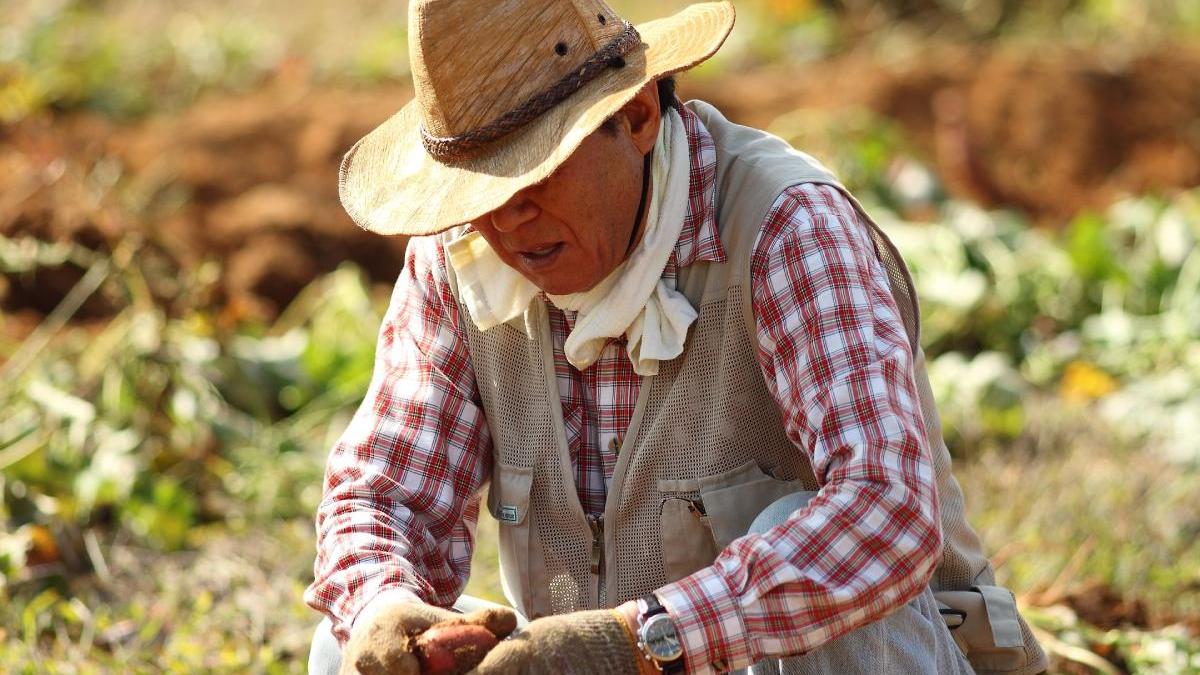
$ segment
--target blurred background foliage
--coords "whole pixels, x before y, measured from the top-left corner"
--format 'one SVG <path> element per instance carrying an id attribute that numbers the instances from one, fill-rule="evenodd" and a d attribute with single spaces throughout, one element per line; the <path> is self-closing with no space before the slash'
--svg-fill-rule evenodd
<path id="1" fill-rule="evenodd" d="M 16 672 L 301 672 L 315 617 L 299 599 L 311 576 L 313 511 L 319 499 L 324 455 L 347 423 L 370 378 L 375 336 L 404 243 L 357 233 L 336 207 L 336 162 L 349 144 L 408 98 L 404 4 L 375 0 L 354 3 L 109 0 L 21 0 L 0 5 L 0 520 L 0 661 Z M 1200 672 L 1200 514 L 1195 497 L 1200 460 L 1200 137 L 1196 61 L 1180 60 L 1200 35 L 1200 5 L 1182 0 L 888 0 L 738 0 L 739 26 L 720 56 L 683 79 L 683 93 L 712 99 L 741 120 L 768 128 L 829 163 L 861 198 L 905 254 L 920 292 L 930 372 L 973 520 L 992 549 L 999 574 L 1027 604 L 1060 672 Z M 492 523 L 483 522 L 470 593 L 498 598 Z M 686 2 L 614 2 L 634 21 L 661 16 Z M 1125 154 L 1085 161 L 1097 178 L 1070 162 L 1099 138 Z M 1122 79 L 1127 68 L 1155 89 L 1180 92 L 1154 100 Z M 1046 123 L 1026 146 L 1017 132 L 1067 109 L 1062 127 Z M 1066 63 L 1059 71 L 1028 59 L 1043 52 Z M 1013 102 L 1024 95 L 1043 101 L 1027 110 Z M 1146 111 L 1175 115 L 1155 127 Z M 976 70 L 996 77 L 975 84 Z"/>
<path id="2" fill-rule="evenodd" d="M 285 0 L 258 0 L 251 2 L 180 0 L 166 3 L 149 0 L 15 0 L 0 10 L 0 120 L 12 121 L 39 109 L 89 108 L 111 115 L 129 116 L 185 104 L 209 89 L 248 89 L 288 60 L 301 59 L 321 79 L 374 81 L 407 78 L 406 3 L 369 0 L 328 8 L 309 2 L 298 12 Z M 1117 41 L 1131 44 L 1195 36 L 1200 27 L 1200 7 L 1185 0 L 847 0 L 748 0 L 737 3 L 740 27 L 727 48 L 704 69 L 743 67 L 764 62 L 811 60 L 863 47 L 903 51 L 922 41 L 1053 43 L 1096 45 Z M 687 6 L 685 0 L 659 0 L 641 3 L 614 3 L 631 21 L 647 20 Z"/>

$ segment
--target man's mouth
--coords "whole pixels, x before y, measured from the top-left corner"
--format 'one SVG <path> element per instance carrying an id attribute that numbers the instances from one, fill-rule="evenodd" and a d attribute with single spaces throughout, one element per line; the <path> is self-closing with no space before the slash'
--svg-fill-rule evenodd
<path id="1" fill-rule="evenodd" d="M 557 242 L 520 251 L 518 255 L 527 269 L 534 270 L 539 270 L 544 269 L 552 265 L 558 258 L 564 247 L 564 242 Z"/>

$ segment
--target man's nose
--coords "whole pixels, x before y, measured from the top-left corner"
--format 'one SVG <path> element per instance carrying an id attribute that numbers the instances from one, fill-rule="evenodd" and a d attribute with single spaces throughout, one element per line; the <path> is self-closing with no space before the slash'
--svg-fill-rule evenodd
<path id="1" fill-rule="evenodd" d="M 540 207 L 530 198 L 524 189 L 491 214 L 493 227 L 498 231 L 506 233 L 514 231 L 523 224 L 532 220 L 540 214 Z"/>

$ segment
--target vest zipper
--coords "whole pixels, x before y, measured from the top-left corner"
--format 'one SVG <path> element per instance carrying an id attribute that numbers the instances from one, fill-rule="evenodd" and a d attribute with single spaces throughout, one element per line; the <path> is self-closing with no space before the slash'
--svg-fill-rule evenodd
<path id="1" fill-rule="evenodd" d="M 587 520 L 593 536 L 591 555 L 591 573 L 597 577 L 597 601 L 596 606 L 603 607 L 606 599 L 605 586 L 605 564 L 604 519 L 603 515 L 588 515 Z"/>

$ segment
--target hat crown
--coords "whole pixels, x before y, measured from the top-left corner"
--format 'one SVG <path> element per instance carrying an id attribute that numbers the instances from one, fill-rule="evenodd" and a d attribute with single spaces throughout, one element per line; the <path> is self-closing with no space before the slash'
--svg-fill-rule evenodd
<path id="1" fill-rule="evenodd" d="M 434 136 L 455 136 L 481 128 L 540 92 L 547 90 L 624 31 L 624 22 L 605 2 L 598 0 L 418 0 L 409 5 L 410 60 L 416 97 L 422 112 L 425 129 Z"/>

